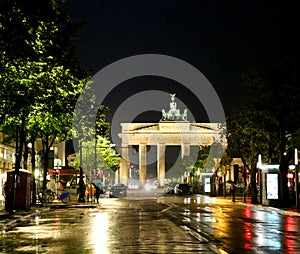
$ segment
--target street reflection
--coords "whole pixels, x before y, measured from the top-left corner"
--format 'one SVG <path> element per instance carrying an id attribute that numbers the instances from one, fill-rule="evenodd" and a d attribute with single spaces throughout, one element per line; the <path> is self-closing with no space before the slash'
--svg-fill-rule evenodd
<path id="1" fill-rule="evenodd" d="M 244 247 L 245 250 L 250 250 L 251 246 L 251 242 L 253 237 L 253 232 L 252 234 L 253 227 L 252 223 L 248 222 L 244 222 L 243 229 Z M 252 212 L 250 207 L 245 207 L 243 210 L 243 212 L 244 218 L 249 219 L 253 218 L 252 217 Z"/>
<path id="2" fill-rule="evenodd" d="M 190 204 L 191 202 L 191 198 L 184 198 L 184 204 Z"/>
<path id="3" fill-rule="evenodd" d="M 58 209 L 46 214 L 33 217 L 30 222 L 21 225 L 3 234 L 0 249 L 2 253 L 94 253 L 98 254 L 144 253 L 220 253 L 224 250 L 228 253 L 300 253 L 299 236 L 300 225 L 298 216 L 290 216 L 264 208 L 221 201 L 216 206 L 208 202 L 216 199 L 209 197 L 192 196 L 186 197 L 171 196 L 167 198 L 160 198 L 166 205 L 153 201 L 131 201 L 115 199 L 102 200 L 101 206 L 96 209 Z M 219 243 L 214 246 L 215 242 Z"/>
<path id="4" fill-rule="evenodd" d="M 259 247 L 260 246 L 271 248 L 275 251 L 276 249 L 280 249 L 281 247 L 280 234 L 280 226 L 282 222 L 282 218 L 281 217 L 278 213 L 271 211 L 259 211 L 255 214 L 254 218 L 261 221 L 263 224 L 259 227 L 255 228 L 254 233 L 256 235 L 255 240 Z M 266 232 L 265 228 L 269 229 Z"/>
<path id="5" fill-rule="evenodd" d="M 92 236 L 94 248 L 96 253 L 102 254 L 109 253 L 108 248 L 108 227 L 109 229 L 108 217 L 107 213 L 103 212 L 101 212 L 96 214 L 93 224 L 93 231 Z"/>
<path id="6" fill-rule="evenodd" d="M 206 203 L 215 204 L 216 202 L 216 198 L 212 198 L 208 196 L 202 196 L 203 201 L 202 202 L 202 203 Z"/>
<path id="7" fill-rule="evenodd" d="M 184 209 L 184 213 L 183 214 L 184 216 L 182 221 L 185 222 L 190 222 L 191 221 L 190 214 L 190 210 L 188 209 Z"/>
<path id="8" fill-rule="evenodd" d="M 197 198 L 196 196 L 196 202 L 197 204 L 201 204 L 201 199 L 199 195 Z"/>
<path id="9" fill-rule="evenodd" d="M 298 239 L 288 235 L 287 234 L 284 240 L 284 244 L 286 249 L 286 253 L 290 254 L 291 253 L 295 253 L 294 249 L 297 243 Z M 294 217 L 288 216 L 285 219 L 284 226 L 284 230 L 288 233 L 292 233 L 296 231 L 297 229 L 296 223 L 296 219 Z"/>
<path id="10" fill-rule="evenodd" d="M 35 216 L 35 224 L 38 225 L 39 223 L 39 216 Z"/>
<path id="11" fill-rule="evenodd" d="M 60 223 L 60 218 L 58 214 L 56 212 L 55 217 L 55 225 L 54 238 L 56 239 L 60 237 L 62 233 L 61 234 Z"/>

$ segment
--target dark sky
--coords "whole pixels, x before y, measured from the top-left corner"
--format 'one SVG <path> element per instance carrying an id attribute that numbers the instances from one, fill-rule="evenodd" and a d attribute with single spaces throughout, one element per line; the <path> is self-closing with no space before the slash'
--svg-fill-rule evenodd
<path id="1" fill-rule="evenodd" d="M 194 66 L 205 75 L 217 92 L 222 102 L 226 115 L 239 102 L 245 97 L 246 91 L 241 85 L 241 73 L 254 66 L 259 66 L 272 57 L 286 50 L 292 49 L 298 32 L 298 10 L 295 6 L 295 2 L 287 1 L 282 2 L 254 0 L 250 1 L 233 1 L 229 0 L 219 1 L 209 0 L 205 1 L 197 0 L 193 1 L 185 0 L 179 1 L 175 0 L 151 1 L 146 0 L 118 1 L 110 0 L 106 1 L 96 0 L 70 0 L 68 4 L 68 10 L 77 22 L 83 20 L 87 22 L 80 36 L 77 51 L 80 61 L 84 66 L 94 69 L 95 73 L 107 65 L 117 60 L 134 55 L 151 53 L 169 55 L 183 60 Z M 176 92 L 179 98 L 187 104 L 197 100 L 193 96 L 172 81 L 161 78 L 142 77 L 125 82 L 105 100 L 106 104 L 113 109 L 117 108 L 119 103 L 133 94 L 144 89 L 162 89 L 171 93 Z M 205 122 L 203 108 L 197 120 Z"/>

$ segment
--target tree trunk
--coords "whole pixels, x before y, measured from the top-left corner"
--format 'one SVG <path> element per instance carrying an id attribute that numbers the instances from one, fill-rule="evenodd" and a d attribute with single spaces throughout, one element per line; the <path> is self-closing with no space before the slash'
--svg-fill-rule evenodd
<path id="1" fill-rule="evenodd" d="M 19 127 L 19 143 L 17 149 L 16 159 L 15 168 L 15 174 L 17 174 L 18 176 L 19 170 L 21 168 L 21 164 L 23 148 L 25 139 L 25 130 L 24 132 L 25 126 L 25 117 L 22 117 L 22 121 L 20 126 Z"/>
<path id="2" fill-rule="evenodd" d="M 36 205 L 36 187 L 35 170 L 35 155 L 36 157 L 35 148 L 35 139 L 32 135 L 31 139 L 32 149 L 31 163 L 32 165 L 32 205 Z"/>
<path id="3" fill-rule="evenodd" d="M 29 151 L 28 144 L 26 141 L 24 144 L 23 162 L 23 167 L 26 171 L 27 170 L 28 160 L 28 155 Z"/>
<path id="4" fill-rule="evenodd" d="M 280 164 L 280 196 L 281 202 L 280 202 L 282 207 L 288 207 L 289 205 L 289 199 L 288 180 L 287 176 L 288 172 L 288 168 L 289 164 L 287 158 L 284 156 Z"/>
<path id="5" fill-rule="evenodd" d="M 287 176 L 289 163 L 289 154 L 286 154 L 286 146 L 287 142 L 286 135 L 284 130 L 283 125 L 281 125 L 280 140 L 280 147 L 279 145 L 280 151 L 280 177 L 279 175 L 280 183 L 279 182 L 280 191 L 279 189 L 280 195 L 280 202 L 281 206 L 286 207 L 289 205 L 289 197 L 288 184 L 288 180 Z"/>
<path id="6" fill-rule="evenodd" d="M 21 166 L 21 163 L 23 146 L 25 138 L 24 134 L 25 124 L 25 118 L 22 114 L 21 121 L 21 126 L 17 125 L 16 128 L 16 158 L 14 176 L 12 180 L 12 184 L 10 194 L 8 198 L 9 198 L 8 205 L 5 209 L 10 213 L 14 213 L 13 212 L 15 208 L 15 195 L 16 181 L 18 178 L 19 174 L 19 170 Z"/>
<path id="7" fill-rule="evenodd" d="M 259 203 L 257 198 L 258 190 L 257 192 L 256 179 L 256 172 L 257 172 L 256 168 L 252 169 L 251 170 L 250 178 L 251 186 L 251 203 L 253 204 L 257 204 Z"/>
<path id="8" fill-rule="evenodd" d="M 258 160 L 256 156 L 256 153 L 253 152 L 252 154 L 251 163 L 250 179 L 251 185 L 251 202 L 252 204 L 256 204 L 260 203 L 258 201 L 257 194 L 258 196 L 257 183 L 257 171 L 258 173 L 257 166 L 257 162 Z M 261 190 L 260 191 L 261 193 Z"/>
<path id="9" fill-rule="evenodd" d="M 47 187 L 47 177 L 49 161 L 49 147 L 48 142 L 49 144 L 47 137 L 43 142 L 43 150 L 44 154 L 43 159 L 44 159 L 43 164 L 43 184 L 42 188 L 44 192 L 45 191 Z"/>
<path id="10" fill-rule="evenodd" d="M 44 139 L 43 141 L 43 145 L 44 157 L 44 161 L 43 180 L 43 191 L 46 190 L 47 180 L 47 176 L 49 165 L 49 155 L 50 149 L 54 142 L 55 138 L 52 139 L 50 143 L 49 141 L 49 138 L 47 138 L 48 136 L 46 135 L 45 141 Z"/>

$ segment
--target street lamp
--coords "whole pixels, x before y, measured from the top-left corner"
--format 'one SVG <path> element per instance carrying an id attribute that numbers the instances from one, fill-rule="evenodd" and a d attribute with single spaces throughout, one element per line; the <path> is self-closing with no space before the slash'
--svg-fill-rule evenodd
<path id="1" fill-rule="evenodd" d="M 295 150 L 295 177 L 296 187 L 295 185 L 296 189 L 295 187 L 296 193 L 296 207 L 298 210 L 299 206 L 299 193 L 298 180 L 299 182 L 298 177 L 299 179 L 298 174 L 298 152 L 296 148 Z"/>
<path id="2" fill-rule="evenodd" d="M 85 185 L 83 180 L 84 176 L 83 176 L 82 159 L 82 142 L 80 139 L 79 143 L 80 157 L 80 168 L 79 185 L 79 195 L 78 202 L 85 203 Z"/>
<path id="3" fill-rule="evenodd" d="M 258 156 L 258 160 L 257 165 L 258 171 L 259 177 L 258 175 L 259 183 L 259 203 L 262 204 L 262 158 L 260 153 Z M 256 186 L 253 187 L 252 185 L 251 188 L 255 188 L 256 191 Z"/>

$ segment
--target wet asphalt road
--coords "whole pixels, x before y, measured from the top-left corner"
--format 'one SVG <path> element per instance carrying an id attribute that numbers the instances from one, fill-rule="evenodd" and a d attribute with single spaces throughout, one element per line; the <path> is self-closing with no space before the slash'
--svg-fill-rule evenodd
<path id="1" fill-rule="evenodd" d="M 101 254 L 110 253 L 114 254 L 123 253 L 300 253 L 300 217 L 279 213 L 273 210 L 243 204 L 235 203 L 225 200 L 196 195 L 186 197 L 166 195 L 157 198 L 141 199 L 121 199 L 117 198 L 101 199 L 101 203 L 95 208 L 79 208 L 55 209 L 35 217 L 2 234 L 0 245 L 0 253 L 97 253 Z"/>

